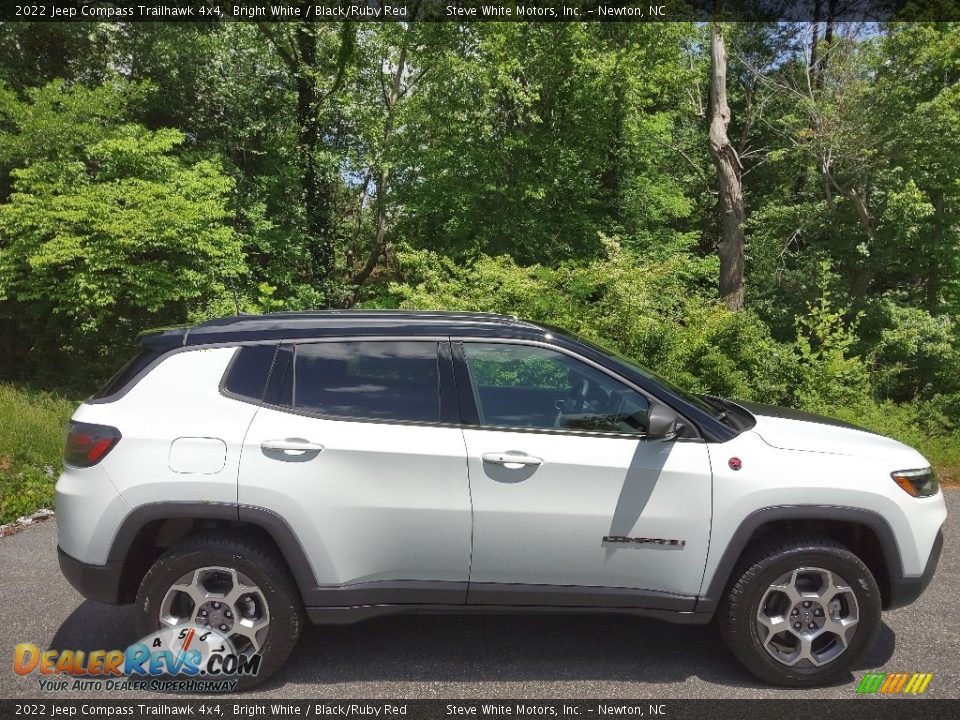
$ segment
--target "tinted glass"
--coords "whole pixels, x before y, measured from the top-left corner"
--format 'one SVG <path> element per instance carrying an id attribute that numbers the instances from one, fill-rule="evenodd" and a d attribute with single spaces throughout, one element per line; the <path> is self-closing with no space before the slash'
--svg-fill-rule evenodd
<path id="1" fill-rule="evenodd" d="M 161 355 L 159 351 L 148 349 L 142 349 L 107 382 L 91 399 L 102 399 L 117 394 L 135 379 L 138 375 L 142 371 Z"/>
<path id="2" fill-rule="evenodd" d="M 439 384 L 437 342 L 361 341 L 357 342 L 333 342 L 297 345 L 294 380 L 294 408 L 336 417 L 432 422 L 439 421 Z"/>
<path id="3" fill-rule="evenodd" d="M 464 343 L 464 349 L 469 368 L 481 423 L 487 426 L 550 429 L 643 434 L 648 428 L 649 404 L 647 398 L 608 375 L 570 356 L 540 347 L 504 344 Z"/>
<path id="4" fill-rule="evenodd" d="M 243 347 L 239 349 L 227 372 L 227 376 L 224 382 L 224 388 L 227 392 L 260 402 L 262 398 L 276 349 L 275 345 L 259 345 Z"/>
<path id="5" fill-rule="evenodd" d="M 595 340 L 591 341 L 577 336 L 578 341 L 618 360 L 641 375 L 664 387 L 690 404 L 713 417 L 719 416 L 723 413 L 702 397 L 694 394 L 657 375 L 647 368 L 628 357 L 620 353 L 615 349 Z"/>

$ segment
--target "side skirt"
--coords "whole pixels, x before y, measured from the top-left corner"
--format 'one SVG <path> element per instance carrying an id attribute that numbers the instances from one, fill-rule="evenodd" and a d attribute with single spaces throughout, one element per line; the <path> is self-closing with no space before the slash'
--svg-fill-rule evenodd
<path id="1" fill-rule="evenodd" d="M 677 624 L 708 624 L 712 618 L 712 613 L 685 612 L 648 608 L 618 607 L 506 605 L 462 605 L 400 604 L 380 604 L 343 607 L 307 607 L 306 611 L 310 621 L 317 625 L 351 624 L 383 616 L 402 614 L 425 614 L 429 615 L 446 614 L 456 615 L 493 614 L 521 615 L 526 614 L 565 614 L 586 615 L 609 614 L 631 615 L 659 620 Z"/>

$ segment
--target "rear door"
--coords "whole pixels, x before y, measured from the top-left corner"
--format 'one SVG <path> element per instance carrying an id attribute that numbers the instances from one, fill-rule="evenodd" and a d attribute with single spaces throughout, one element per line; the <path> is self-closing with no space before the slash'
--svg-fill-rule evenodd
<path id="1" fill-rule="evenodd" d="M 274 511 L 292 527 L 310 561 L 318 585 L 307 604 L 330 606 L 417 602 L 465 603 L 471 544 L 471 512 L 464 443 L 456 412 L 448 341 L 435 339 L 385 340 L 337 340 L 281 346 L 262 407 L 257 413 L 244 442 L 238 493 L 239 503 Z"/>
<path id="2" fill-rule="evenodd" d="M 486 604 L 639 607 L 691 611 L 702 580 L 710 530 L 711 474 L 706 445 L 699 441 L 647 440 L 645 433 L 651 399 L 601 368 L 557 348 L 510 342 L 465 341 L 455 346 L 458 385 L 470 388 L 461 398 L 469 416 L 475 407 L 474 425 L 464 427 L 474 511 L 474 540 L 469 603 Z"/>

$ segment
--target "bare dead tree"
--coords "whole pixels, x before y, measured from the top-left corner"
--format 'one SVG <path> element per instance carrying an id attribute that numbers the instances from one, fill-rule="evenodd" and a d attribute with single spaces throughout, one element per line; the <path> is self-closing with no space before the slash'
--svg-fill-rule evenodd
<path id="1" fill-rule="evenodd" d="M 744 279 L 745 207 L 743 197 L 741 177 L 743 168 L 737 153 L 728 136 L 731 113 L 727 98 L 727 58 L 722 27 L 716 22 L 711 29 L 710 123 L 709 128 L 709 148 L 716 169 L 721 217 L 721 237 L 718 247 L 720 263 L 719 292 L 721 298 L 728 308 L 735 311 L 741 309 L 744 303 Z"/>

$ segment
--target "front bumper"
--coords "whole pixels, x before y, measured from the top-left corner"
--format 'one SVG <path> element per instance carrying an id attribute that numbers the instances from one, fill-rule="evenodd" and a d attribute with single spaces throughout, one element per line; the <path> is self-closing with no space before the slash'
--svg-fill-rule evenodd
<path id="1" fill-rule="evenodd" d="M 67 554 L 63 549 L 58 546 L 58 558 L 61 571 L 71 585 L 82 595 L 88 599 L 110 604 L 123 604 L 122 583 L 123 562 L 109 562 L 104 565 L 94 565 L 84 563 Z"/>
<path id="2" fill-rule="evenodd" d="M 921 577 L 891 577 L 889 583 L 889 595 L 887 601 L 884 605 L 884 609 L 893 609 L 903 607 L 912 603 L 919 598 L 931 581 L 936 570 L 942 549 L 943 541 L 942 529 L 937 535 Z"/>

